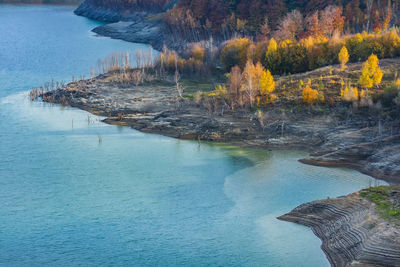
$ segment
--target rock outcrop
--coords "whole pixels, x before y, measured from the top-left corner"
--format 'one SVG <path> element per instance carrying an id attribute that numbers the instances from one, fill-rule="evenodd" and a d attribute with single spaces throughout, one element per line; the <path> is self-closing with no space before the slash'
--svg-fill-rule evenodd
<path id="1" fill-rule="evenodd" d="M 394 183 L 399 182 L 398 177 L 400 177 L 400 159 L 399 155 L 400 147 L 400 135 L 395 135 L 385 138 L 376 138 L 372 141 L 352 144 L 343 147 L 335 148 L 330 151 L 323 150 L 317 153 L 312 154 L 312 157 L 300 161 L 304 163 L 313 165 L 331 167 L 349 167 L 378 178 L 383 179 Z"/>
<path id="2" fill-rule="evenodd" d="M 120 21 L 130 21 L 135 20 L 139 16 L 143 17 L 152 14 L 162 11 L 158 8 L 151 8 L 150 6 L 147 8 L 143 8 L 139 7 L 135 8 L 132 6 L 128 9 L 123 6 L 117 5 L 112 5 L 106 6 L 93 0 L 84 0 L 74 12 L 77 15 L 86 17 L 91 19 L 100 21 L 108 23 L 112 23 Z"/>
<path id="3" fill-rule="evenodd" d="M 102 36 L 109 37 L 115 39 L 119 39 L 130 42 L 150 44 L 153 48 L 160 51 L 165 44 L 169 47 L 177 47 L 173 44 L 171 39 L 165 37 L 162 29 L 163 27 L 162 23 L 153 21 L 151 22 L 146 19 L 140 14 L 136 14 L 131 21 L 121 21 L 100 26 L 93 29 L 92 31 Z"/>
<path id="4" fill-rule="evenodd" d="M 333 267 L 334 266 L 400 266 L 400 227 L 381 218 L 377 212 L 373 203 L 359 196 L 359 192 L 348 196 L 334 199 L 329 199 L 308 203 L 301 205 L 285 215 L 278 217 L 278 219 L 296 223 L 311 227 L 313 231 L 322 241 L 322 248 Z"/>
<path id="5" fill-rule="evenodd" d="M 166 8 L 153 8 L 149 7 L 145 8 L 141 7 L 129 9 L 129 13 L 127 10 L 122 10 L 117 6 L 107 7 L 95 5 L 92 1 L 85 1 L 74 11 L 75 14 L 99 21 L 106 22 L 106 24 L 96 27 L 92 31 L 102 36 L 109 37 L 115 39 L 119 39 L 130 42 L 150 44 L 154 48 L 157 50 L 161 50 L 165 44 L 168 48 L 180 51 L 187 47 L 186 41 L 174 39 L 166 30 L 162 20 L 162 16 L 161 12 Z"/>

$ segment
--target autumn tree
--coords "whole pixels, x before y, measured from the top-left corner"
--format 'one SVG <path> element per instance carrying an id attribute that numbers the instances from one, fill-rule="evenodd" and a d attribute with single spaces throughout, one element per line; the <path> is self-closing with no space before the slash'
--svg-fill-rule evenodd
<path id="1" fill-rule="evenodd" d="M 389 28 L 391 20 L 392 20 L 392 13 L 391 4 L 391 0 L 388 0 L 386 12 L 382 23 L 382 29 L 385 31 Z"/>
<path id="2" fill-rule="evenodd" d="M 304 19 L 302 14 L 297 10 L 293 10 L 284 17 L 279 23 L 277 31 L 275 31 L 274 36 L 277 39 L 281 41 L 288 40 L 294 41 L 298 39 L 304 31 Z"/>
<path id="3" fill-rule="evenodd" d="M 222 49 L 220 59 L 225 69 L 229 71 L 233 66 L 237 65 L 243 69 L 245 65 L 247 60 L 247 51 L 248 47 L 252 44 L 252 42 L 246 38 L 237 38 L 229 41 L 228 41 Z"/>
<path id="4" fill-rule="evenodd" d="M 228 93 L 230 97 L 232 103 L 231 106 L 233 110 L 235 104 L 236 103 L 240 106 L 244 105 L 243 104 L 243 100 L 241 96 L 241 91 L 243 79 L 241 69 L 237 66 L 233 66 L 235 67 L 232 67 L 231 71 L 228 76 Z"/>
<path id="5" fill-rule="evenodd" d="M 323 32 L 323 30 L 321 27 L 319 17 L 319 13 L 320 12 L 316 11 L 315 12 L 308 16 L 307 16 L 305 21 L 307 34 L 312 37 L 314 38 L 318 38 L 322 36 Z"/>
<path id="6" fill-rule="evenodd" d="M 375 85 L 376 86 L 380 84 L 383 76 L 383 72 L 379 66 L 379 60 L 377 56 L 373 54 L 372 54 L 363 65 L 362 70 L 362 71 L 359 82 L 362 88 L 370 88 L 374 86 Z"/>
<path id="7" fill-rule="evenodd" d="M 321 15 L 320 21 L 321 25 L 321 29 L 323 29 L 325 35 L 329 37 L 329 36 L 333 36 L 335 32 L 340 34 L 343 32 L 344 26 L 344 18 L 342 15 L 342 11 L 343 13 L 342 7 L 334 6 L 329 6 L 322 11 L 320 17 Z"/>
<path id="8" fill-rule="evenodd" d="M 260 85 L 260 79 L 262 74 L 264 70 L 261 64 L 259 63 L 258 62 L 255 66 L 251 61 L 252 60 L 248 60 L 245 67 L 243 71 L 244 85 L 245 91 L 248 98 L 248 100 L 250 107 L 254 106 L 255 97 L 259 91 Z"/>
<path id="9" fill-rule="evenodd" d="M 265 69 L 259 62 L 254 65 L 251 60 L 248 60 L 242 74 L 242 88 L 246 94 L 249 105 L 252 107 L 254 106 L 254 101 L 257 100 L 257 104 L 268 102 L 270 98 L 267 99 L 274 90 L 275 88 L 275 82 L 273 77 L 270 71 Z"/>
<path id="10" fill-rule="evenodd" d="M 205 56 L 205 49 L 199 44 L 196 43 L 192 45 L 191 50 L 191 55 L 194 59 L 199 61 L 203 61 Z"/>
<path id="11" fill-rule="evenodd" d="M 321 97 L 318 91 L 314 89 L 311 88 L 310 85 L 307 84 L 303 90 L 302 93 L 302 97 L 304 102 L 308 104 L 313 104 L 317 102 L 317 101 L 321 99 Z"/>
<path id="12" fill-rule="evenodd" d="M 275 88 L 275 82 L 273 77 L 270 71 L 268 69 L 267 71 L 263 71 L 260 77 L 260 94 L 262 95 L 266 95 L 273 92 Z"/>
<path id="13" fill-rule="evenodd" d="M 275 70 L 277 64 L 276 63 L 277 50 L 278 46 L 277 43 L 274 38 L 271 38 L 268 45 L 267 51 L 265 55 L 265 66 L 270 69 Z"/>
<path id="14" fill-rule="evenodd" d="M 356 87 L 346 86 L 344 90 L 341 90 L 341 99 L 342 97 L 343 101 L 350 102 L 357 101 L 359 98 L 359 93 L 357 88 Z"/>
<path id="15" fill-rule="evenodd" d="M 346 64 L 349 60 L 349 56 L 347 48 L 344 46 L 343 46 L 339 53 L 338 58 L 339 56 L 339 60 L 341 64 L 341 70 L 344 70 L 346 68 Z"/>

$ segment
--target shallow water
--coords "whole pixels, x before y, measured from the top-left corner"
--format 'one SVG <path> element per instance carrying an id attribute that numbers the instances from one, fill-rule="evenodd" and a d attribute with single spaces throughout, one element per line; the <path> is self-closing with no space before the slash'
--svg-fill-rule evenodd
<path id="1" fill-rule="evenodd" d="M 370 178 L 352 170 L 321 168 L 300 164 L 297 160 L 308 155 L 297 151 L 269 151 L 241 148 L 230 146 L 177 140 L 156 135 L 144 134 L 131 129 L 102 124 L 100 119 L 81 110 L 28 101 L 26 91 L 51 79 L 69 81 L 73 75 L 89 74 L 90 67 L 96 65 L 96 61 L 114 51 L 124 51 L 148 47 L 94 36 L 89 31 L 99 23 L 72 15 L 72 7 L 0 5 L 0 257 L 0 266 L 46 265 L 167 266 L 185 265 L 199 266 L 329 266 L 328 262 L 320 248 L 320 242 L 308 228 L 274 219 L 300 204 L 308 201 L 347 194 L 368 186 Z"/>

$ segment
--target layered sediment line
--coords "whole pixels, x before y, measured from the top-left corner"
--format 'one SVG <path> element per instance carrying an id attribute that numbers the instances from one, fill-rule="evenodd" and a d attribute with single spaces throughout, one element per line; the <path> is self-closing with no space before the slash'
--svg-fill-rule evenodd
<path id="1" fill-rule="evenodd" d="M 400 266 L 400 227 L 389 223 L 378 216 L 374 204 L 356 194 L 344 197 L 311 202 L 301 205 L 285 215 L 278 217 L 278 219 L 304 225 L 310 227 L 313 231 L 322 241 L 322 248 L 326 255 L 332 266 Z"/>
<path id="2" fill-rule="evenodd" d="M 143 43 L 152 45 L 157 50 L 161 50 L 164 45 L 173 49 L 179 50 L 187 46 L 186 42 L 179 40 L 174 40 L 173 37 L 166 33 L 167 32 L 162 21 L 162 10 L 158 8 L 153 8 L 149 7 L 145 8 L 131 8 L 129 12 L 118 7 L 110 7 L 98 6 L 89 1 L 84 1 L 74 12 L 74 14 L 107 23 L 93 29 L 92 31 L 102 36 L 113 38 L 135 43 Z"/>
<path id="3" fill-rule="evenodd" d="M 169 38 L 165 38 L 162 29 L 163 25 L 159 22 L 151 22 L 147 20 L 140 14 L 136 14 L 130 22 L 121 21 L 100 26 L 93 29 L 92 31 L 102 36 L 113 38 L 135 43 L 139 43 L 150 44 L 154 49 L 161 51 L 165 43 L 169 47 L 177 47 L 172 42 Z"/>
<path id="4" fill-rule="evenodd" d="M 383 179 L 392 183 L 398 183 L 400 175 L 400 159 L 399 155 L 400 147 L 400 135 L 395 135 L 385 138 L 376 138 L 376 140 L 354 144 L 334 149 L 333 151 L 324 152 L 323 148 L 320 152 L 312 154 L 312 157 L 300 160 L 302 163 L 319 166 L 332 167 L 345 167 L 352 168 L 376 178 Z"/>

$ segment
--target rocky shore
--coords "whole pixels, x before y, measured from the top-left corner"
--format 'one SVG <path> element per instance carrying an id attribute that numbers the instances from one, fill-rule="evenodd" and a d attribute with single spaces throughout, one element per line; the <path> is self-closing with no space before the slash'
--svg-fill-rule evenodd
<path id="1" fill-rule="evenodd" d="M 176 138 L 225 142 L 229 142 L 238 145 L 278 149 L 283 148 L 303 149 L 311 152 L 311 157 L 301 161 L 310 164 L 332 167 L 341 166 L 352 168 L 392 183 L 400 183 L 400 136 L 391 134 L 394 130 L 388 131 L 388 126 L 374 124 L 374 118 L 362 113 L 355 113 L 344 118 L 342 110 L 349 107 L 335 107 L 325 110 L 309 108 L 291 107 L 284 104 L 276 104 L 269 107 L 265 114 L 265 124 L 261 125 L 255 112 L 240 110 L 233 111 L 227 108 L 201 104 L 190 98 L 179 98 L 174 84 L 167 81 L 154 81 L 144 85 L 124 84 L 117 81 L 118 73 L 108 73 L 92 79 L 73 82 L 61 89 L 43 93 L 42 98 L 46 101 L 76 107 L 98 115 L 106 116 L 105 122 L 110 124 L 125 125 L 144 132 L 160 134 Z M 322 247 L 333 266 L 400 266 L 399 228 L 383 219 L 377 214 L 373 203 L 360 197 L 358 193 L 347 197 L 313 202 L 300 206 L 280 219 L 310 226 L 323 241 Z"/>
<path id="2" fill-rule="evenodd" d="M 93 29 L 92 31 L 99 35 L 109 37 L 114 39 L 118 39 L 130 42 L 150 44 L 153 48 L 160 51 L 165 44 L 168 47 L 177 47 L 173 43 L 171 39 L 165 36 L 162 29 L 163 27 L 162 23 L 158 21 L 149 21 L 141 14 L 137 14 L 128 21 L 121 21 L 100 26 Z"/>
<path id="3" fill-rule="evenodd" d="M 400 266 L 400 226 L 393 222 L 383 219 L 377 210 L 376 205 L 370 201 L 360 196 L 359 192 L 343 197 L 312 202 L 301 205 L 285 215 L 278 217 L 278 219 L 304 225 L 310 227 L 313 231 L 322 241 L 322 248 L 332 266 Z M 400 194 L 398 191 L 393 191 L 392 198 L 398 201 Z"/>
<path id="4" fill-rule="evenodd" d="M 376 118 L 370 114 L 354 113 L 347 113 L 346 107 L 332 107 L 324 110 L 296 107 L 285 104 L 273 104 L 265 113 L 265 121 L 261 124 L 255 112 L 240 110 L 233 111 L 224 107 L 216 108 L 210 103 L 206 105 L 196 102 L 190 98 L 178 98 L 174 84 L 166 82 L 155 82 L 137 86 L 117 82 L 113 74 L 109 72 L 94 79 L 73 82 L 64 88 L 42 94 L 45 101 L 68 105 L 107 117 L 104 121 L 109 124 L 124 125 L 144 132 L 160 134 L 176 138 L 225 142 L 229 142 L 237 145 L 278 149 L 302 149 L 310 152 L 310 158 L 300 160 L 304 163 L 329 167 L 348 167 L 393 184 L 400 184 L 400 141 L 399 128 L 393 128 L 393 124 L 378 124 Z M 333 266 L 400 266 L 400 231 L 398 226 L 382 218 L 376 209 L 375 204 L 356 193 L 345 197 L 305 203 L 279 219 L 309 226 L 323 242 L 322 248 Z M 101 26 L 92 31 L 101 35 L 133 42 L 149 43 L 156 49 L 161 49 L 164 44 L 171 48 L 178 50 L 181 45 L 163 34 L 162 24 L 155 19 L 149 21 L 150 13 L 124 14 L 107 10 L 95 10 L 89 6 L 81 5 L 75 13 L 91 18 L 112 23 Z M 387 60 L 381 62 L 393 67 L 399 64 L 398 60 Z M 289 79 L 307 80 L 302 73 Z M 316 76 L 322 75 L 316 70 Z"/>
<path id="5" fill-rule="evenodd" d="M 106 22 L 106 24 L 96 27 L 92 31 L 102 36 L 113 38 L 136 43 L 143 43 L 152 45 L 154 49 L 161 50 L 165 44 L 169 49 L 174 49 L 178 51 L 182 50 L 186 44 L 181 40 L 176 40 L 168 34 L 164 27 L 162 20 L 162 13 L 158 10 L 155 9 L 137 10 L 133 12 L 127 12 L 124 10 L 105 8 L 94 6 L 89 1 L 85 1 L 73 12 L 77 15 L 104 22 Z"/>
<path id="6" fill-rule="evenodd" d="M 95 1 L 83 1 L 79 6 L 74 12 L 77 15 L 86 17 L 90 19 L 96 20 L 108 23 L 112 23 L 120 21 L 126 21 L 135 20 L 139 16 L 144 16 L 155 12 L 157 11 L 151 12 L 150 8 L 149 11 L 137 10 L 133 12 L 128 11 L 123 9 L 123 8 L 116 5 L 108 8 L 100 4 L 95 4 Z"/>
<path id="7" fill-rule="evenodd" d="M 109 73 L 90 80 L 85 80 L 71 83 L 65 88 L 45 93 L 43 97 L 46 101 L 58 103 L 83 109 L 98 115 L 106 116 L 105 123 L 129 126 L 144 132 L 160 134 L 176 138 L 224 142 L 228 142 L 243 146 L 250 146 L 279 149 L 295 148 L 310 151 L 312 157 L 301 162 L 323 166 L 343 166 L 359 170 L 372 176 L 394 183 L 400 183 L 400 135 L 385 137 L 377 135 L 377 126 L 363 127 L 354 122 L 367 119 L 356 116 L 344 122 L 338 118 L 340 112 L 334 109 L 321 113 L 310 109 L 284 112 L 282 106 L 272 106 L 266 114 L 269 123 L 262 128 L 255 114 L 251 112 L 223 110 L 208 110 L 189 99 L 179 99 L 173 84 L 166 82 L 156 82 L 142 86 L 122 85 L 114 81 L 113 74 Z M 345 197 L 325 200 L 304 204 L 278 219 L 309 226 L 323 242 L 322 247 L 332 266 L 400 266 L 400 227 L 388 221 L 378 214 L 375 204 L 356 193 Z M 396 205 L 400 205 L 400 192 L 398 198 Z"/>
<path id="8" fill-rule="evenodd" d="M 388 137 L 367 142 L 345 146 L 345 147 L 316 152 L 312 154 L 313 157 L 300 160 L 304 163 L 313 165 L 331 167 L 348 167 L 377 178 L 386 180 L 390 183 L 399 183 L 400 171 L 400 163 L 398 154 L 400 150 L 400 135 L 393 135 Z"/>
<path id="9" fill-rule="evenodd" d="M 372 125 L 373 119 L 358 113 L 344 119 L 341 108 L 332 108 L 325 110 L 291 108 L 285 105 L 273 105 L 265 113 L 265 125 L 261 125 L 255 113 L 247 111 L 232 111 L 228 108 L 224 107 L 216 109 L 211 106 L 207 109 L 203 105 L 197 104 L 191 99 L 182 99 L 178 98 L 174 85 L 167 82 L 156 82 L 140 86 L 130 85 L 122 85 L 114 81 L 113 74 L 106 74 L 93 79 L 70 83 L 66 88 L 48 92 L 44 96 L 48 101 L 77 107 L 93 113 L 108 117 L 105 122 L 113 124 L 127 125 L 144 132 L 155 133 L 177 138 L 226 142 L 247 146 L 253 146 L 269 148 L 289 148 L 304 149 L 311 152 L 311 157 L 301 161 L 308 164 L 333 167 L 338 166 L 356 169 L 374 177 L 393 183 L 400 183 L 400 135 L 379 134 L 378 124 Z"/>

